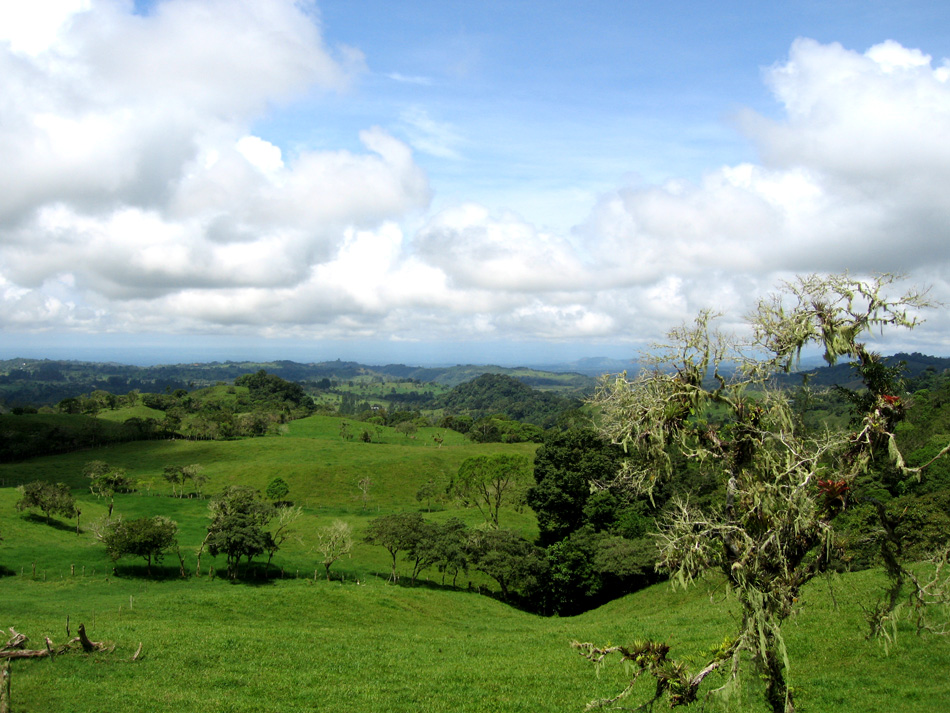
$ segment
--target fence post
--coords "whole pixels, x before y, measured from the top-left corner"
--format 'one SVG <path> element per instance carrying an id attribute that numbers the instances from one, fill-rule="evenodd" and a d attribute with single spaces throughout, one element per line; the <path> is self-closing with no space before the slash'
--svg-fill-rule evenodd
<path id="1" fill-rule="evenodd" d="M 0 713 L 10 713 L 10 691 L 11 687 L 10 672 L 10 661 L 6 659 L 0 667 Z"/>

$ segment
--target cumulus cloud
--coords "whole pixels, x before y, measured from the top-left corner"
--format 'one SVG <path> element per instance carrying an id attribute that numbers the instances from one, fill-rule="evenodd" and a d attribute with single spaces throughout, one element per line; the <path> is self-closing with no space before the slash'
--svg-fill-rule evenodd
<path id="1" fill-rule="evenodd" d="M 746 111 L 739 122 L 762 156 L 762 163 L 727 166 L 707 174 L 700 184 L 673 182 L 663 186 L 621 189 L 603 197 L 592 215 L 577 229 L 593 254 L 603 257 L 600 271 L 609 285 L 647 297 L 665 283 L 663 304 L 676 305 L 684 318 L 705 305 L 735 314 L 776 281 L 793 273 L 849 270 L 859 275 L 893 270 L 934 286 L 934 296 L 945 301 L 949 295 L 950 242 L 945 231 L 950 221 L 950 85 L 946 60 L 935 66 L 930 56 L 889 41 L 861 53 L 801 39 L 793 44 L 788 60 L 768 70 L 766 80 L 785 112 L 779 121 Z M 946 326 L 940 313 L 930 315 L 936 324 Z"/>
<path id="2" fill-rule="evenodd" d="M 175 311 L 165 312 L 176 296 L 199 294 L 198 302 L 227 304 L 237 312 L 249 303 L 241 291 L 289 288 L 308 279 L 312 266 L 332 257 L 350 227 L 370 227 L 428 205 L 429 188 L 408 147 L 377 127 L 360 132 L 363 152 L 297 149 L 292 156 L 250 130 L 268 106 L 307 92 L 343 90 L 363 68 L 359 51 L 324 45 L 313 6 L 289 0 L 261 3 L 250 0 L 175 0 L 157 4 L 149 16 L 134 15 L 128 2 L 50 2 L 24 5 L 0 37 L 0 194 L 0 265 L 6 324 L 53 328 L 77 324 L 103 329 L 137 329 L 146 322 L 172 329 L 179 325 Z M 208 313 L 208 323 L 244 319 Z"/>
<path id="3" fill-rule="evenodd" d="M 808 40 L 794 42 L 787 61 L 768 69 L 764 78 L 785 112 L 779 120 L 744 111 L 738 123 L 761 155 L 761 162 L 725 166 L 707 173 L 700 182 L 671 181 L 664 185 L 623 187 L 602 196 L 592 213 L 568 236 L 549 235 L 512 215 L 491 216 L 480 206 L 465 205 L 436 214 L 415 237 L 414 246 L 444 273 L 450 287 L 476 297 L 489 290 L 497 304 L 488 324 L 498 334 L 529 334 L 538 338 L 654 340 L 673 325 L 707 307 L 725 313 L 728 323 L 737 325 L 758 297 L 797 273 L 844 271 L 863 276 L 886 271 L 908 273 L 908 283 L 933 284 L 935 300 L 950 301 L 950 243 L 945 232 L 950 219 L 950 65 L 888 40 L 861 53 Z M 916 335 L 950 346 L 940 332 L 950 326 L 940 311 Z"/>
<path id="4" fill-rule="evenodd" d="M 950 64 L 889 41 L 861 52 L 801 39 L 764 77 L 782 110 L 779 119 L 743 111 L 736 122 L 758 151 L 759 161 L 713 168 L 699 181 L 620 187 L 605 194 L 569 235 L 554 234 L 507 212 L 464 202 L 427 215 L 431 188 L 412 151 L 459 159 L 460 134 L 416 107 L 401 116 L 410 146 L 381 128 L 363 127 L 359 151 L 280 146 L 253 131 L 254 123 L 272 105 L 303 93 L 344 89 L 363 68 L 359 51 L 325 46 L 313 7 L 288 0 L 167 0 L 147 16 L 132 15 L 129 4 L 61 0 L 45 25 L 0 40 L 0 313 L 3 328 L 225 332 L 328 338 L 650 341 L 703 306 L 723 311 L 732 323 L 778 280 L 811 271 L 908 272 L 911 280 L 935 284 L 934 298 L 950 301 L 950 200 Z M 939 313 L 918 335 L 946 345 L 947 320 Z"/>

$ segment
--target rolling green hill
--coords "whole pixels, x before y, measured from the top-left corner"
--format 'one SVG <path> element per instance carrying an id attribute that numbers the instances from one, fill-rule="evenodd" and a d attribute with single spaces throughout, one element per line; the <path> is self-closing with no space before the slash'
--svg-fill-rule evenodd
<path id="1" fill-rule="evenodd" d="M 412 437 L 382 426 L 370 444 L 342 436 L 340 419 L 315 415 L 287 424 L 282 435 L 222 442 L 173 440 L 127 443 L 0 466 L 0 628 L 14 627 L 40 646 L 45 635 L 61 643 L 68 616 L 73 630 L 82 621 L 93 639 L 115 642 L 115 652 L 12 663 L 13 710 L 82 713 L 97 711 L 308 711 L 312 710 L 466 712 L 581 711 L 589 700 L 617 694 L 626 682 L 624 667 L 608 661 L 600 673 L 569 647 L 573 639 L 613 644 L 651 636 L 670 642 L 673 657 L 695 663 L 733 629 L 734 603 L 714 578 L 685 593 L 659 584 L 574 618 L 540 618 L 477 594 L 496 587 L 477 571 L 460 577 L 458 589 L 442 586 L 438 572 L 428 571 L 417 586 L 387 584 L 388 553 L 359 541 L 350 558 L 336 563 L 332 583 L 322 578 L 313 544 L 316 530 L 338 518 L 351 524 L 358 536 L 376 515 L 424 508 L 414 495 L 423 481 L 450 477 L 466 457 L 494 452 L 533 454 L 533 444 L 474 444 L 451 432 L 421 429 Z M 941 710 L 950 693 L 950 639 L 916 635 L 909 623 L 899 626 L 897 644 L 888 654 L 877 642 L 865 640 L 863 603 L 872 602 L 884 577 L 874 569 L 808 585 L 786 632 L 799 711 L 855 713 L 885 708 L 901 713 Z M 87 528 L 108 506 L 89 492 L 81 467 L 94 458 L 124 468 L 139 481 L 138 492 L 116 495 L 116 510 L 128 519 L 162 513 L 178 522 L 181 549 L 190 573 L 207 523 L 207 500 L 195 497 L 175 498 L 161 475 L 164 466 L 200 463 L 209 477 L 206 493 L 237 483 L 262 489 L 277 475 L 288 481 L 291 499 L 304 508 L 296 535 L 273 559 L 277 578 L 233 584 L 208 574 L 209 565 L 223 570 L 224 562 L 205 555 L 201 577 L 178 578 L 178 559 L 171 554 L 150 580 L 139 562 L 122 559 L 115 569 Z M 67 482 L 80 502 L 82 532 L 77 535 L 75 520 L 45 519 L 15 510 L 16 484 L 37 479 Z M 749 675 L 728 710 L 762 711 L 756 677 Z M 501 524 L 534 538 L 538 528 L 532 513 L 504 508 Z M 424 517 L 439 521 L 455 516 L 476 527 L 479 512 L 442 503 Z M 367 476 L 373 481 L 368 501 L 360 500 L 356 480 Z M 644 679 L 639 700 L 650 698 L 652 683 Z M 704 692 L 721 685 L 723 679 L 710 676 Z M 143 655 L 130 661 L 140 642 Z M 441 448 L 432 437 L 443 433 Z"/>
<path id="2" fill-rule="evenodd" d="M 179 389 L 191 390 L 223 383 L 232 383 L 240 377 L 264 370 L 285 380 L 301 383 L 312 395 L 318 393 L 319 384 L 326 385 L 386 384 L 385 392 L 399 383 L 434 384 L 443 390 L 471 380 L 485 373 L 506 374 L 544 391 L 552 391 L 572 396 L 589 392 L 595 384 L 594 378 L 575 373 L 551 372 L 520 367 L 510 368 L 488 365 L 464 365 L 432 368 L 393 364 L 377 366 L 341 361 L 302 364 L 289 361 L 259 362 L 240 362 L 139 366 L 109 363 L 28 359 L 0 360 L 0 404 L 8 407 L 54 405 L 65 399 L 101 389 L 120 396 L 135 390 L 154 393 L 170 392 Z"/>

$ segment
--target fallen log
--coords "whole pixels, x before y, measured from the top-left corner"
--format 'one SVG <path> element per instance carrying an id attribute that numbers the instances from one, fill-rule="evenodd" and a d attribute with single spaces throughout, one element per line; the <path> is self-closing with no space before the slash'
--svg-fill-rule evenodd
<path id="1" fill-rule="evenodd" d="M 13 627 L 11 627 L 7 630 L 11 633 L 11 638 L 5 643 L 1 650 L 22 648 L 24 644 L 28 641 L 28 637 L 15 631 Z"/>
<path id="2" fill-rule="evenodd" d="M 51 657 L 66 653 L 78 648 L 74 645 L 78 643 L 83 652 L 88 653 L 111 650 L 115 648 L 103 642 L 90 641 L 86 633 L 84 624 L 80 624 L 78 631 L 79 636 L 73 638 L 56 648 L 52 641 L 46 636 L 44 649 L 28 649 L 22 648 L 29 639 L 25 636 L 17 633 L 11 628 L 9 630 L 13 636 L 0 650 L 0 660 L 26 659 Z"/>

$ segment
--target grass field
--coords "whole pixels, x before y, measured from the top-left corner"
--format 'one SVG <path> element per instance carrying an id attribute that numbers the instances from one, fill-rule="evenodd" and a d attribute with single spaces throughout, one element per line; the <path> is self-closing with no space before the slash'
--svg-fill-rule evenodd
<path id="1" fill-rule="evenodd" d="M 421 430 L 414 441 L 392 431 L 381 434 L 381 444 L 342 440 L 337 419 L 315 417 L 291 424 L 284 436 L 223 442 L 166 441 L 131 444 L 0 466 L 0 478 L 13 483 L 43 478 L 70 483 L 81 504 L 83 525 L 104 514 L 107 506 L 90 495 L 81 474 L 82 464 L 96 458 L 127 468 L 133 477 L 154 481 L 148 490 L 116 497 L 116 510 L 127 517 L 161 513 L 176 519 L 189 569 L 206 524 L 206 500 L 173 498 L 160 475 L 163 465 L 201 463 L 211 477 L 207 493 L 235 481 L 262 488 L 278 474 L 290 484 L 292 498 L 304 507 L 298 540 L 276 554 L 275 566 L 286 571 L 283 579 L 235 584 L 206 576 L 180 580 L 174 555 L 151 581 L 139 563 L 124 560 L 116 571 L 88 532 L 75 533 L 75 521 L 53 520 L 15 511 L 16 489 L 0 487 L 0 628 L 14 627 L 41 647 L 44 635 L 62 642 L 68 615 L 73 633 L 82 621 L 93 639 L 115 642 L 114 653 L 12 663 L 13 710 L 58 713 L 117 711 L 394 711 L 513 712 L 582 711 L 588 700 L 617 693 L 624 684 L 624 668 L 609 661 L 599 674 L 568 646 L 573 639 L 618 643 L 651 636 L 670 642 L 673 657 L 697 663 L 731 631 L 735 608 L 715 580 L 683 593 L 664 583 L 574 618 L 539 618 L 465 589 L 454 590 L 429 580 L 414 587 L 386 584 L 387 552 L 364 544 L 335 566 L 336 581 L 314 580 L 313 530 L 339 516 L 360 531 L 372 516 L 421 507 L 414 493 L 427 478 L 449 476 L 465 457 L 498 449 L 530 454 L 532 446 L 472 445 L 454 437 L 439 449 Z M 843 576 L 830 586 L 825 580 L 811 584 L 786 632 L 799 711 L 854 713 L 887 709 L 896 713 L 944 710 L 950 697 L 950 641 L 902 628 L 889 655 L 878 643 L 865 641 L 861 603 L 871 601 L 882 576 L 874 571 Z M 748 675 L 740 698 L 708 705 L 706 710 L 761 711 L 756 677 Z M 532 537 L 537 527 L 530 512 L 504 511 L 502 523 Z M 439 520 L 454 514 L 476 525 L 479 513 L 446 506 L 426 516 Z M 354 479 L 367 474 L 374 480 L 371 498 L 364 510 Z M 143 657 L 129 661 L 140 642 Z M 643 680 L 643 701 L 652 686 Z M 722 682 L 710 676 L 709 690 Z M 473 576 L 473 587 L 488 583 Z"/>

